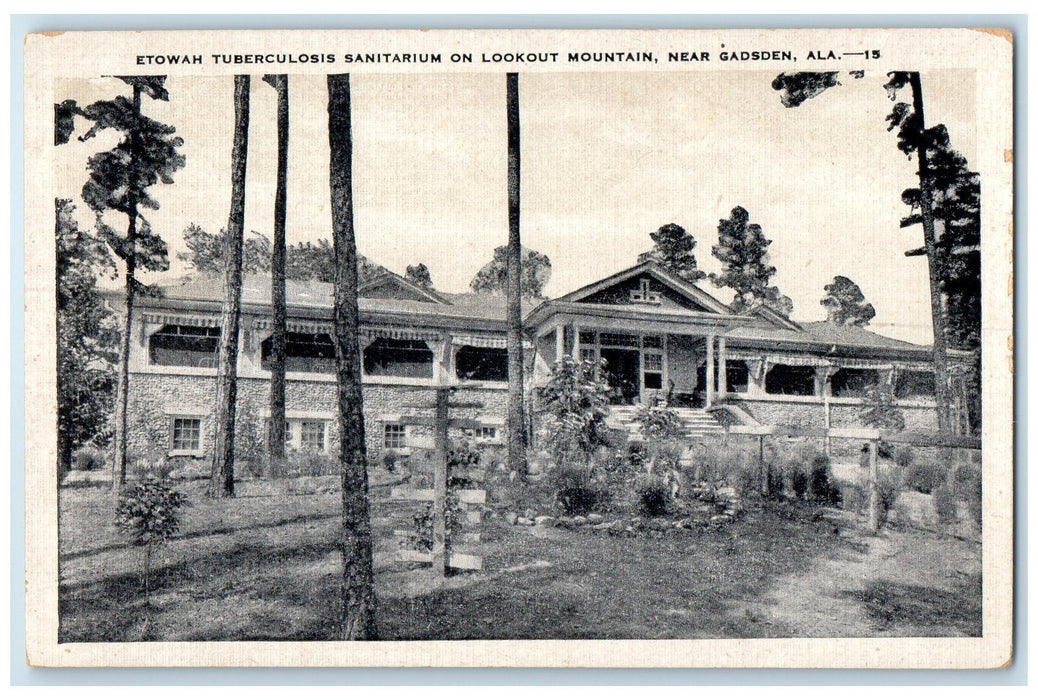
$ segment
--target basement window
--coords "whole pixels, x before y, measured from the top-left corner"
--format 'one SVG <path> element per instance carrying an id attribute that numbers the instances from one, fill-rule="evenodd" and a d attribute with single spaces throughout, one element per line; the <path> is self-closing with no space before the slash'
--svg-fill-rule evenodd
<path id="1" fill-rule="evenodd" d="M 301 372 L 331 374 L 335 373 L 335 349 L 331 337 L 325 333 L 316 334 L 289 332 L 286 335 L 286 351 L 285 368 L 287 372 Z M 269 337 L 261 343 L 261 367 L 269 371 L 272 367 L 273 339 Z"/>
<path id="2" fill-rule="evenodd" d="M 152 365 L 212 368 L 218 367 L 218 348 L 221 329 L 217 327 L 178 325 L 164 325 L 149 338 L 149 360 Z"/>
<path id="3" fill-rule="evenodd" d="M 767 394 L 780 395 L 788 395 L 811 396 L 815 394 L 815 372 L 813 367 L 807 366 L 796 366 L 777 364 L 770 368 L 765 379 L 765 390 Z"/>
<path id="4" fill-rule="evenodd" d="M 508 378 L 508 358 L 506 349 L 463 346 L 456 353 L 455 361 L 457 378 L 464 380 L 495 381 L 505 382 Z"/>
<path id="5" fill-rule="evenodd" d="M 869 388 L 879 384 L 879 372 L 874 369 L 853 369 L 843 368 L 834 373 L 831 378 L 831 392 L 834 397 L 863 397 Z"/>
<path id="6" fill-rule="evenodd" d="M 386 338 L 378 338 L 363 351 L 363 365 L 364 373 L 370 376 L 381 376 L 429 379 L 433 377 L 433 353 L 424 341 L 416 340 L 405 340 Z"/>
<path id="7" fill-rule="evenodd" d="M 175 417 L 171 419 L 170 433 L 171 439 L 170 446 L 172 452 L 189 453 L 197 453 L 201 451 L 201 419 L 192 417 Z"/>
<path id="8" fill-rule="evenodd" d="M 389 423 L 384 424 L 383 443 L 384 449 L 401 450 L 407 448 L 407 427 L 401 424 Z"/>

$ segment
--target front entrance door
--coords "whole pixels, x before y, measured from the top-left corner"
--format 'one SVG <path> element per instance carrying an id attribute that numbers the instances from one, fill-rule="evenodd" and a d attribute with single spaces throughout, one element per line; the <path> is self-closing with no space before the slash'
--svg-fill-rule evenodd
<path id="1" fill-rule="evenodd" d="M 631 405 L 639 402 L 641 383 L 640 351 L 636 349 L 616 348 L 601 348 L 600 355 L 605 362 L 606 379 L 612 390 L 611 395 L 611 403 L 615 405 Z"/>

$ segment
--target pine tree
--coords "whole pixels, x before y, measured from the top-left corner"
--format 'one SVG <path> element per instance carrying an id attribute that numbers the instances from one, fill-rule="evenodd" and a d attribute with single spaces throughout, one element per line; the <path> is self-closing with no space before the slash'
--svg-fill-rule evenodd
<path id="1" fill-rule="evenodd" d="M 430 272 L 427 266 L 423 263 L 419 263 L 415 265 L 407 265 L 405 279 L 422 288 L 430 291 L 434 290 Z"/>
<path id="2" fill-rule="evenodd" d="M 662 226 L 650 235 L 655 244 L 651 250 L 639 256 L 639 262 L 650 260 L 655 261 L 672 274 L 693 284 L 706 277 L 706 273 L 698 268 L 696 256 L 693 252 L 697 244 L 693 236 L 678 224 L 670 223 Z"/>
<path id="3" fill-rule="evenodd" d="M 223 306 L 221 316 L 221 332 L 217 381 L 216 414 L 216 429 L 209 495 L 216 497 L 229 497 L 234 495 L 235 428 L 237 401 L 237 367 L 241 305 L 245 187 L 248 146 L 250 79 L 249 75 L 235 75 L 234 80 L 235 123 L 231 159 L 231 199 L 225 251 L 222 257 L 226 265 Z"/>
<path id="4" fill-rule="evenodd" d="M 828 312 L 827 320 L 831 323 L 852 326 L 866 326 L 875 316 L 876 312 L 872 304 L 867 302 L 859 286 L 847 277 L 841 276 L 836 276 L 831 283 L 824 287 L 826 294 L 819 303 L 826 308 Z"/>
<path id="5" fill-rule="evenodd" d="M 146 271 L 164 271 L 169 269 L 168 250 L 165 241 L 155 233 L 141 211 L 159 209 L 159 204 L 148 192 L 156 183 L 172 184 L 174 172 L 185 165 L 185 157 L 176 150 L 183 145 L 183 140 L 175 134 L 175 128 L 147 117 L 142 113 L 142 95 L 154 100 L 169 101 L 169 95 L 164 85 L 166 76 L 116 76 L 132 88 L 132 97 L 118 95 L 114 99 L 97 101 L 82 109 L 71 99 L 55 105 L 54 141 L 56 145 L 66 143 L 74 132 L 76 115 L 92 122 L 89 130 L 78 139 L 85 142 L 109 128 L 121 134 L 119 142 L 111 149 L 95 154 L 87 160 L 88 179 L 82 190 L 82 198 L 95 214 L 97 234 L 124 264 L 125 300 L 118 375 L 116 391 L 112 483 L 113 490 L 120 490 L 126 479 L 127 422 L 129 387 L 129 360 L 135 296 L 153 291 L 137 279 L 138 269 Z M 105 217 L 111 211 L 127 217 L 125 233 L 121 234 L 106 222 Z"/>
<path id="6" fill-rule="evenodd" d="M 735 291 L 735 297 L 730 306 L 738 314 L 764 305 L 787 316 L 792 312 L 792 301 L 781 293 L 776 286 L 768 286 L 777 269 L 767 264 L 769 259 L 768 250 L 771 241 L 764 237 L 762 229 L 758 224 L 750 223 L 750 216 L 746 209 L 738 206 L 732 209 L 730 218 L 720 220 L 718 227 L 718 244 L 712 247 L 712 253 L 722 264 L 722 274 L 710 274 L 711 281 L 718 286 L 729 287 Z"/>
<path id="7" fill-rule="evenodd" d="M 340 443 L 339 450 L 342 490 L 342 543 L 343 574 L 341 590 L 340 635 L 343 640 L 367 640 L 376 638 L 372 535 L 369 511 L 368 482 L 363 413 L 363 399 L 358 329 L 359 319 L 357 292 L 359 279 L 354 227 L 352 179 L 352 137 L 350 79 L 348 74 L 329 74 L 327 78 L 328 96 L 328 129 L 330 152 L 331 209 L 336 270 L 334 296 L 334 314 Z"/>

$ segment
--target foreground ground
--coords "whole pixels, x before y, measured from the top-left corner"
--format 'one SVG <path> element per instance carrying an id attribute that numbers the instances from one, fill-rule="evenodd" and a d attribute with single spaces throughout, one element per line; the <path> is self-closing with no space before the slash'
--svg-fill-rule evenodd
<path id="1" fill-rule="evenodd" d="M 853 518 L 844 513 L 843 522 L 812 521 L 813 510 L 784 507 L 749 511 L 737 522 L 719 531 L 664 537 L 613 538 L 605 534 L 536 527 L 515 527 L 491 518 L 483 526 L 485 571 L 439 580 L 426 570 L 395 562 L 390 503 L 376 497 L 376 585 L 380 634 L 384 639 L 697 638 L 893 636 L 973 636 L 981 634 L 980 543 L 912 529 L 885 530 L 876 538 L 861 534 Z M 184 487 L 191 500 L 180 536 L 156 555 L 150 606 L 146 605 L 138 573 L 141 556 L 111 525 L 111 501 L 106 488 L 89 487 L 61 490 L 60 583 L 60 641 L 334 639 L 340 566 L 337 547 L 339 498 L 335 492 L 294 496 L 284 482 L 243 485 L 240 497 L 223 502 L 206 499 L 198 485 Z"/>

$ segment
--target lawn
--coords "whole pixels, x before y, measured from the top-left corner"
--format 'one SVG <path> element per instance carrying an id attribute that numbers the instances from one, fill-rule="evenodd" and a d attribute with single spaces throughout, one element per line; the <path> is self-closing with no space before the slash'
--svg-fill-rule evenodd
<path id="1" fill-rule="evenodd" d="M 379 633 L 383 639 L 734 638 L 809 636 L 955 636 L 980 634 L 980 544 L 915 530 L 887 530 L 879 537 L 864 537 L 848 514 L 837 528 L 829 520 L 815 521 L 813 508 L 785 506 L 748 510 L 738 521 L 717 531 L 615 538 L 605 533 L 507 525 L 500 519 L 486 519 L 483 530 L 484 571 L 439 579 L 428 570 L 395 561 L 391 516 L 397 505 L 385 499 L 385 489 L 376 489 L 373 507 Z M 243 483 L 237 499 L 210 501 L 197 482 L 182 486 L 190 500 L 179 536 L 155 555 L 151 602 L 146 606 L 138 571 L 142 555 L 111 525 L 111 498 L 105 488 L 63 488 L 60 497 L 60 641 L 211 640 L 322 640 L 334 638 L 340 566 L 338 493 L 292 494 L 284 481 Z"/>

